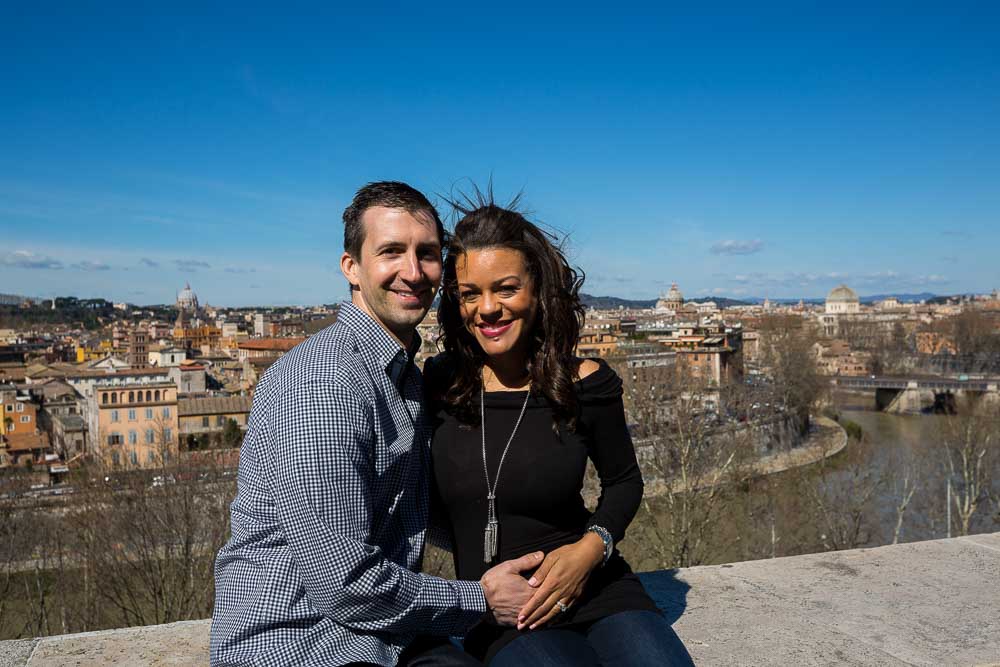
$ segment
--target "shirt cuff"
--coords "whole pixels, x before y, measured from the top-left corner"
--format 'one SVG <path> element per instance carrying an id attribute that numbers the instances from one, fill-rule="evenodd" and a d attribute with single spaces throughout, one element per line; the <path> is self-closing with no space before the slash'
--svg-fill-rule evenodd
<path id="1" fill-rule="evenodd" d="M 488 610 L 488 606 L 482 585 L 477 581 L 456 580 L 452 582 L 459 599 L 460 616 L 456 635 L 464 635 L 466 631 L 481 620 L 483 616 Z"/>

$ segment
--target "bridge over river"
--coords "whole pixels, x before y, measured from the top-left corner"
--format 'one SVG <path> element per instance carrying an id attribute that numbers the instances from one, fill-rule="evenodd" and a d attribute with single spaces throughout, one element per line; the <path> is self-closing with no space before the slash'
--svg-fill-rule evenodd
<path id="1" fill-rule="evenodd" d="M 837 376 L 829 377 L 830 384 L 840 389 L 874 392 L 876 408 L 881 411 L 900 413 L 916 413 L 934 410 L 954 412 L 959 398 L 1000 400 L 1000 377 L 938 376 L 863 376 L 859 377 Z"/>

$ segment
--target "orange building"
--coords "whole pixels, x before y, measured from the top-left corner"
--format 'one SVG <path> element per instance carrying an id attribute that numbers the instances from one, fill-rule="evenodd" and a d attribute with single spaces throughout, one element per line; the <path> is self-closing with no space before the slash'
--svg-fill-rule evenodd
<path id="1" fill-rule="evenodd" d="M 50 444 L 47 434 L 41 431 L 38 420 L 38 406 L 25 396 L 19 394 L 13 385 L 0 389 L 0 401 L 3 411 L 3 422 L 0 431 L 2 435 L 3 455 L 0 459 L 0 467 L 7 465 L 25 465 L 29 463 L 43 463 Z"/>
<path id="2" fill-rule="evenodd" d="M 576 354 L 581 357 L 598 357 L 605 358 L 613 355 L 617 352 L 619 345 L 618 337 L 611 333 L 595 331 L 585 331 L 580 337 L 577 347 Z"/>
<path id="3" fill-rule="evenodd" d="M 126 467 L 155 467 L 176 457 L 178 449 L 178 432 L 177 385 L 171 382 L 137 383 L 131 384 L 99 384 L 95 386 L 90 408 L 92 421 L 96 424 L 96 437 L 92 438 L 95 456 L 108 465 Z"/>

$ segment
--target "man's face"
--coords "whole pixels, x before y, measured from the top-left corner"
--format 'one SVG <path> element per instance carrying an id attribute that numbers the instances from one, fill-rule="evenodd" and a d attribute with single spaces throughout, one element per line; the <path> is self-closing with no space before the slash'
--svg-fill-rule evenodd
<path id="1" fill-rule="evenodd" d="M 341 268 L 350 283 L 357 288 L 353 293 L 353 302 L 377 320 L 404 346 L 408 346 L 416 326 L 425 316 L 432 302 L 442 274 L 441 243 L 432 217 L 424 212 L 411 213 L 402 209 L 375 206 L 367 209 L 362 216 L 364 239 L 359 257 L 355 258 L 345 252 L 341 259 Z"/>

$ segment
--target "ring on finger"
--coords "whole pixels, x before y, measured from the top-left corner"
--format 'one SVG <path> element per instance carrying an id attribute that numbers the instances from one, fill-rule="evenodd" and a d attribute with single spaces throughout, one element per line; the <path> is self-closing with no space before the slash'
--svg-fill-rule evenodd
<path id="1" fill-rule="evenodd" d="M 569 609 L 570 605 L 566 603 L 561 600 L 557 600 L 555 604 L 559 610 L 560 613 L 565 613 Z"/>

